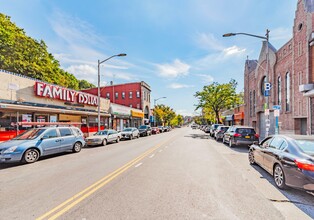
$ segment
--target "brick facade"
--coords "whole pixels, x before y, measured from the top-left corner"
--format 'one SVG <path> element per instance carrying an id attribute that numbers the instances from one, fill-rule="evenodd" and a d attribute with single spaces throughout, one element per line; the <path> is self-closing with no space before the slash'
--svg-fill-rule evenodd
<path id="1" fill-rule="evenodd" d="M 247 60 L 245 64 L 244 78 L 245 89 L 245 124 L 255 127 L 262 137 L 265 136 L 267 126 L 265 121 L 267 117 L 264 112 L 264 106 L 267 100 L 262 93 L 263 79 L 267 76 L 269 81 L 272 85 L 270 96 L 268 100 L 270 112 L 270 123 L 269 134 L 275 133 L 274 105 L 281 105 L 279 120 L 279 133 L 313 134 L 313 128 L 312 121 L 313 111 L 310 104 L 310 98 L 305 96 L 303 92 L 299 90 L 299 85 L 309 84 L 313 83 L 314 73 L 312 66 L 314 56 L 314 52 L 309 43 L 311 42 L 314 28 L 313 16 L 314 6 L 314 2 L 310 0 L 298 0 L 293 29 L 293 38 L 277 50 L 269 43 L 269 70 L 266 74 L 267 66 L 267 45 L 266 40 L 263 44 L 260 54 L 259 60 Z"/>

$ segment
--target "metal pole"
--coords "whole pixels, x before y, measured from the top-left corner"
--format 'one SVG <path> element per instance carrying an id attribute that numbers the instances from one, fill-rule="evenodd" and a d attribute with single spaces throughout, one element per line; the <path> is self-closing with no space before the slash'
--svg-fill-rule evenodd
<path id="1" fill-rule="evenodd" d="M 97 95 L 98 93 L 97 99 L 98 97 L 98 131 L 100 131 L 100 60 L 98 60 L 98 91 Z"/>
<path id="2" fill-rule="evenodd" d="M 269 31 L 267 28 L 266 33 L 266 45 L 267 43 L 266 48 L 266 83 L 269 83 Z M 269 94 L 267 94 L 266 99 L 266 109 L 269 109 L 269 96 L 268 96 Z M 265 135 L 267 138 L 269 134 L 269 127 L 266 126 L 266 130 Z M 269 114 L 267 116 L 267 123 L 269 122 L 270 125 L 270 119 L 268 118 L 270 118 Z M 270 91 L 268 92 L 270 93 Z"/>

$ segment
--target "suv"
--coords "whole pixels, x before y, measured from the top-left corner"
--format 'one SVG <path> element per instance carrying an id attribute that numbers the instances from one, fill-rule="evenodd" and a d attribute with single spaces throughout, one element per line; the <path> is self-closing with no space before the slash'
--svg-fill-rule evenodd
<path id="1" fill-rule="evenodd" d="M 70 150 L 75 153 L 80 152 L 82 147 L 85 145 L 84 135 L 80 129 L 76 127 L 41 127 L 39 128 L 35 128 L 28 130 L 14 138 L 8 141 L 4 142 L 0 144 L 0 162 L 18 162 L 31 163 L 35 162 L 42 156 L 64 152 Z"/>
<path id="2" fill-rule="evenodd" d="M 253 144 L 254 141 L 259 141 L 259 135 L 257 134 L 256 133 L 254 128 L 253 127 L 234 125 L 236 126 L 231 126 L 224 134 L 223 139 L 223 143 L 228 143 L 229 145 L 229 147 L 233 147 L 235 145 L 249 145 Z"/>
<path id="3" fill-rule="evenodd" d="M 229 128 L 229 126 L 218 126 L 214 134 L 214 137 L 216 141 L 218 141 L 222 139 L 224 135 L 224 134 Z"/>
<path id="4" fill-rule="evenodd" d="M 223 126 L 223 124 L 212 124 L 210 128 L 210 131 L 209 132 L 211 137 L 214 137 L 214 134 L 216 130 L 218 127 L 219 126 Z"/>
<path id="5" fill-rule="evenodd" d="M 148 125 L 142 125 L 138 128 L 140 136 L 148 136 L 152 134 L 152 131 L 150 126 Z"/>

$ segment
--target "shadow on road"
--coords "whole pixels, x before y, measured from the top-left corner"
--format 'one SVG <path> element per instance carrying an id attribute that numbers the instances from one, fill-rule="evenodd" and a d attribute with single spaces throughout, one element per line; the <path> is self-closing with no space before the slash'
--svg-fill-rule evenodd
<path id="1" fill-rule="evenodd" d="M 183 137 L 188 137 L 196 139 L 209 139 L 209 135 L 203 134 L 188 134 L 190 135 L 186 135 Z"/>
<path id="2" fill-rule="evenodd" d="M 261 174 L 261 178 L 264 178 L 286 197 L 288 199 L 280 200 L 276 200 L 272 198 L 268 198 L 271 202 L 288 203 L 292 203 L 302 211 L 312 218 L 313 220 L 314 218 L 314 193 L 295 189 L 291 188 L 289 188 L 286 190 L 281 190 L 277 188 L 272 176 L 260 167 L 257 165 L 253 165 L 252 167 Z"/>

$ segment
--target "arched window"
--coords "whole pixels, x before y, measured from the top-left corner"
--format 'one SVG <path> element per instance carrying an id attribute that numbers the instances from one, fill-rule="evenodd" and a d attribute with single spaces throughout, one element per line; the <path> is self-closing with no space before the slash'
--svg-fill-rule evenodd
<path id="1" fill-rule="evenodd" d="M 266 77 L 265 75 L 262 79 L 261 84 L 261 93 L 264 97 L 265 85 L 266 81 Z"/>
<path id="2" fill-rule="evenodd" d="M 277 101 L 278 105 L 281 105 L 282 99 L 281 93 L 282 95 L 281 90 L 281 78 L 279 75 L 277 85 L 278 86 L 277 91 Z"/>
<path id="3" fill-rule="evenodd" d="M 286 73 L 285 81 L 286 81 L 285 88 L 286 92 L 285 90 L 286 96 L 286 111 L 290 111 L 290 74 L 288 73 Z"/>

